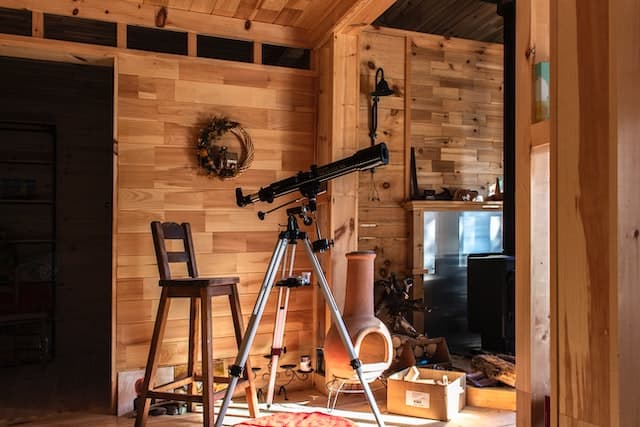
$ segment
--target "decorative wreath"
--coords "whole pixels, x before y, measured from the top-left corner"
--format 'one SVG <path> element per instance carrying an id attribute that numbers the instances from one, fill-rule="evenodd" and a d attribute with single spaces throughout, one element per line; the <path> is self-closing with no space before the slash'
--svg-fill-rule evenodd
<path id="1" fill-rule="evenodd" d="M 197 153 L 199 165 L 211 176 L 215 175 L 222 179 L 227 179 L 232 178 L 246 171 L 252 165 L 254 152 L 252 141 L 248 133 L 242 128 L 238 122 L 232 121 L 225 117 L 213 117 L 202 130 L 197 142 Z M 240 144 L 240 153 L 232 151 L 225 145 L 220 142 L 222 136 L 228 132 L 230 132 L 236 137 Z"/>

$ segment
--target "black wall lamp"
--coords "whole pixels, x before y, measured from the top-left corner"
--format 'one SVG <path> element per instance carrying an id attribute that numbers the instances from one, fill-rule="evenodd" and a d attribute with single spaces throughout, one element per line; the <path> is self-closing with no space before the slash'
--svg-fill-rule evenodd
<path id="1" fill-rule="evenodd" d="M 378 68 L 375 75 L 375 86 L 374 91 L 369 94 L 373 97 L 372 102 L 370 121 L 370 131 L 369 133 L 371 145 L 375 145 L 377 125 L 377 105 L 380 97 L 389 96 L 395 93 L 389 86 L 384 77 L 384 72 L 382 68 Z"/>
<path id="2" fill-rule="evenodd" d="M 375 82 L 374 91 L 369 94 L 373 97 L 372 102 L 370 118 L 370 122 L 369 135 L 372 147 L 376 142 L 377 120 L 377 106 L 379 101 L 379 97 L 389 96 L 395 93 L 389 86 L 384 77 L 384 72 L 382 68 L 377 68 L 374 81 Z M 380 201 L 380 199 L 374 178 L 375 168 L 371 168 L 371 182 L 368 197 L 369 201 Z"/>

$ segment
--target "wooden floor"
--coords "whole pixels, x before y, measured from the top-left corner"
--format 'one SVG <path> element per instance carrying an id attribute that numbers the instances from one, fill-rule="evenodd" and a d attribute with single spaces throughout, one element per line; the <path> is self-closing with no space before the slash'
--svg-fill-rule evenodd
<path id="1" fill-rule="evenodd" d="M 386 413 L 385 389 L 375 392 L 385 424 L 390 427 L 417 427 L 421 426 L 436 427 L 446 426 L 451 427 L 508 427 L 515 426 L 515 412 L 469 407 L 448 423 Z M 134 418 L 85 413 L 60 413 L 43 416 L 24 416 L 17 419 L 0 421 L 0 426 L 22 425 L 31 426 L 81 427 L 98 426 L 106 427 L 123 426 L 133 426 Z M 288 402 L 277 396 L 269 411 L 264 403 L 260 404 L 261 416 L 279 412 L 297 412 L 326 411 L 327 397 L 314 390 L 290 392 Z M 340 395 L 335 409 L 332 414 L 350 419 L 359 425 L 368 427 L 377 425 L 364 396 L 359 394 Z M 202 425 L 202 415 L 198 413 L 183 415 L 149 417 L 148 426 L 165 426 L 194 427 Z M 247 404 L 238 399 L 232 403 L 225 417 L 224 424 L 229 426 L 248 420 Z"/>

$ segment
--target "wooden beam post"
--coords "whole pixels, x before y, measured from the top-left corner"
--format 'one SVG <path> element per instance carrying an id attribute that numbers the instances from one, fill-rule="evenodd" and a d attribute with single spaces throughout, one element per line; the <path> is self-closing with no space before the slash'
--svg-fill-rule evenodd
<path id="1" fill-rule="evenodd" d="M 258 42 L 254 42 L 253 45 L 253 62 L 256 64 L 262 64 L 262 43 Z"/>
<path id="2" fill-rule="evenodd" d="M 127 25 L 124 23 L 117 23 L 117 47 L 119 48 L 126 49 L 127 47 Z"/>
<path id="3" fill-rule="evenodd" d="M 549 0 L 516 1 L 516 48 L 515 52 L 516 70 L 516 166 L 515 170 L 516 226 L 516 323 L 517 423 L 519 427 L 543 426 L 545 417 L 545 399 L 550 393 L 550 356 L 551 352 L 550 325 L 550 307 L 551 301 L 550 278 L 549 209 L 551 201 L 549 183 L 549 120 L 534 123 L 532 88 L 535 63 L 549 60 Z"/>
<path id="4" fill-rule="evenodd" d="M 188 32 L 188 56 L 196 57 L 197 56 L 197 33 L 193 32 Z"/>
<path id="5" fill-rule="evenodd" d="M 39 11 L 32 11 L 32 36 L 38 38 L 44 38 L 44 16 L 43 12 Z"/>
<path id="6" fill-rule="evenodd" d="M 640 62 L 640 27 L 636 24 L 640 11 L 640 0 L 605 0 L 597 2 L 565 1 L 552 2 L 552 77 L 555 81 L 550 95 L 556 100 L 552 112 L 552 186 L 556 196 L 552 214 L 553 229 L 552 246 L 556 248 L 553 270 L 557 304 L 555 340 L 557 347 L 554 375 L 557 386 L 554 398 L 552 420 L 555 426 L 640 426 L 640 410 L 635 389 L 640 379 L 640 365 L 636 362 L 640 349 L 640 311 L 637 306 L 640 299 L 640 199 L 636 188 L 640 178 L 640 146 L 637 139 L 640 134 L 640 88 L 636 83 Z"/>
<path id="7" fill-rule="evenodd" d="M 357 118 L 359 78 L 358 73 L 357 36 L 335 34 L 315 52 L 319 73 L 317 141 L 317 158 L 319 164 L 324 164 L 352 154 L 357 150 L 357 135 L 356 122 Z M 329 181 L 329 200 L 320 211 L 322 225 L 328 230 L 329 238 L 335 240 L 330 259 L 325 261 L 325 268 L 334 296 L 339 307 L 343 308 L 346 286 L 346 253 L 357 249 L 358 237 L 357 221 L 358 205 L 358 175 L 354 173 Z M 324 312 L 324 330 L 317 330 L 315 335 L 320 346 L 331 321 L 329 313 L 325 311 L 324 299 L 316 298 L 318 306 L 315 311 Z M 325 378 L 331 378 L 331 373 L 327 372 Z"/>
<path id="8" fill-rule="evenodd" d="M 357 33 L 370 24 L 395 2 L 395 0 L 342 0 L 333 3 L 332 7 L 328 11 L 309 34 L 309 40 L 308 42 L 311 46 L 318 47 L 324 44 L 332 34 L 344 34 L 357 35 Z"/>

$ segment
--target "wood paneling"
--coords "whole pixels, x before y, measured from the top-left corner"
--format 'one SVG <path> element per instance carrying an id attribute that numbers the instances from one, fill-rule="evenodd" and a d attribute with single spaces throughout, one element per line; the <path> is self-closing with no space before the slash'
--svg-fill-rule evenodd
<path id="1" fill-rule="evenodd" d="M 258 66 L 190 59 L 164 59 L 122 53 L 119 64 L 119 148 L 118 295 L 124 293 L 126 300 L 119 300 L 117 322 L 118 370 L 141 367 L 144 363 L 159 292 L 153 281 L 157 274 L 148 225 L 150 219 L 192 222 L 200 273 L 204 276 L 239 275 L 242 311 L 247 319 L 252 310 L 262 278 L 277 239 L 278 224 L 283 222 L 282 214 L 273 214 L 260 222 L 256 215 L 259 206 L 241 209 L 235 206 L 234 187 L 241 186 L 246 193 L 308 167 L 313 161 L 313 129 L 315 110 L 314 78 L 312 73 L 293 73 Z M 225 114 L 241 123 L 253 138 L 255 149 L 255 160 L 251 170 L 234 180 L 222 181 L 207 177 L 198 171 L 193 146 L 199 128 L 207 117 L 214 114 Z M 299 289 L 291 293 L 285 341 L 292 356 L 301 352 L 312 354 L 312 343 L 298 338 L 305 331 L 311 311 L 307 301 L 312 289 Z M 187 307 L 172 303 L 168 327 L 170 338 L 162 350 L 162 364 L 178 363 L 184 355 L 187 329 L 182 327 L 188 313 Z M 236 352 L 232 337 L 226 302 L 214 299 L 214 358 L 233 358 Z M 269 352 L 275 300 L 271 298 L 251 353 L 253 365 L 263 368 L 269 360 L 259 357 Z M 306 257 L 298 256 L 297 271 L 311 269 Z"/>
<path id="2" fill-rule="evenodd" d="M 501 45 L 424 35 L 413 37 L 411 41 L 411 128 L 410 143 L 415 148 L 418 190 L 433 189 L 440 193 L 442 188 L 461 188 L 475 190 L 486 196 L 490 184 L 503 175 L 503 50 Z"/>
<path id="3" fill-rule="evenodd" d="M 242 308 L 245 317 L 251 313 L 267 264 L 277 240 L 278 224 L 283 222 L 283 214 L 272 214 L 264 222 L 257 219 L 257 211 L 264 206 L 235 207 L 234 188 L 240 185 L 247 193 L 308 168 L 314 161 L 316 85 L 314 72 L 196 58 L 126 51 L 115 48 L 87 46 L 58 41 L 2 36 L 0 52 L 11 54 L 19 52 L 28 57 L 49 56 L 53 52 L 66 52 L 53 57 L 60 59 L 82 57 L 90 62 L 115 56 L 117 62 L 115 120 L 117 127 L 116 197 L 114 258 L 116 262 L 115 305 L 115 371 L 144 367 L 160 289 L 157 285 L 157 268 L 153 256 L 149 220 L 192 222 L 199 267 L 202 275 L 238 275 L 241 279 L 240 287 Z M 223 181 L 207 177 L 198 170 L 194 146 L 199 129 L 210 116 L 223 114 L 240 122 L 252 137 L 255 149 L 255 162 L 250 170 L 233 180 Z M 289 308 L 292 321 L 287 323 L 285 341 L 288 348 L 287 361 L 295 361 L 300 353 L 313 354 L 313 342 L 304 338 L 310 324 L 311 308 L 308 302 L 313 292 L 308 288 L 293 291 Z M 173 304 L 168 329 L 173 332 L 162 352 L 162 364 L 182 363 L 185 359 L 187 328 L 180 332 L 188 308 Z M 264 367 L 269 361 L 261 356 L 269 352 L 275 306 L 270 302 L 251 354 L 253 366 Z M 213 357 L 234 358 L 236 350 L 226 330 L 228 309 L 223 301 L 214 301 L 214 316 L 221 326 L 215 330 L 222 351 Z M 311 271 L 308 260 L 300 254 L 295 271 Z M 251 105 L 237 101 L 238 96 L 246 97 Z"/>
<path id="4" fill-rule="evenodd" d="M 370 172 L 360 174 L 359 191 L 359 248 L 377 251 L 375 270 L 376 278 L 390 273 L 409 274 L 409 236 L 411 216 L 402 207 L 408 196 L 409 169 L 408 154 L 412 145 L 418 149 L 418 178 L 421 189 L 448 187 L 477 189 L 486 192 L 483 187 L 502 174 L 502 46 L 498 45 L 383 28 L 368 28 L 359 35 L 360 96 L 358 129 L 359 147 L 365 147 L 370 144 L 368 133 L 371 97 L 376 69 L 382 66 L 385 78 L 395 92 L 392 96 L 380 98 L 378 105 L 378 119 L 377 140 L 386 142 L 390 151 L 390 165 L 377 169 L 373 177 Z M 375 200 L 372 178 L 380 200 Z"/>
<path id="5" fill-rule="evenodd" d="M 359 244 L 360 250 L 375 250 L 377 255 L 374 264 L 375 277 L 383 277 L 392 272 L 403 274 L 407 269 L 407 249 L 408 226 L 405 212 L 402 207 L 405 197 L 405 119 L 404 115 L 405 99 L 405 35 L 386 34 L 381 30 L 369 29 L 359 35 L 360 102 L 359 107 L 358 136 L 359 147 L 363 148 L 370 145 L 369 132 L 369 119 L 371 98 L 369 94 L 373 91 L 375 74 L 378 67 L 383 67 L 385 79 L 396 93 L 387 97 L 381 97 L 378 104 L 377 142 L 385 142 L 389 150 L 389 165 L 375 169 L 375 173 L 367 172 L 361 173 L 359 177 L 359 202 L 358 206 Z"/>

